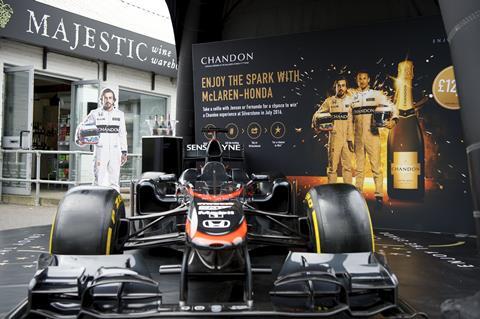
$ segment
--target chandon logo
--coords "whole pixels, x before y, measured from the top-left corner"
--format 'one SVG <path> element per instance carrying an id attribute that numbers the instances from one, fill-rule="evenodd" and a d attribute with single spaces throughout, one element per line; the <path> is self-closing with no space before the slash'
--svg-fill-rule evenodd
<path id="1" fill-rule="evenodd" d="M 97 125 L 97 128 L 100 133 L 118 133 L 119 131 L 119 126 L 111 125 Z"/>
<path id="2" fill-rule="evenodd" d="M 247 64 L 255 58 L 253 52 L 241 52 L 234 54 L 230 54 L 211 56 L 205 56 L 201 58 L 201 64 L 207 67 L 222 66 L 228 65 Z"/>

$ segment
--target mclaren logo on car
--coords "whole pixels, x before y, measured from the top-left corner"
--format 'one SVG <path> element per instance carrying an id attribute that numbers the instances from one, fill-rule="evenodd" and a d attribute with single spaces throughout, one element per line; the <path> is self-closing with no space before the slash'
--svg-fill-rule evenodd
<path id="1" fill-rule="evenodd" d="M 208 215 L 209 218 L 222 218 L 226 215 L 234 215 L 235 211 L 230 209 L 234 204 L 230 202 L 227 202 L 223 203 L 198 203 L 198 215 Z M 204 227 L 211 228 L 213 227 L 206 226 Z M 227 227 L 229 226 L 224 226 Z"/>

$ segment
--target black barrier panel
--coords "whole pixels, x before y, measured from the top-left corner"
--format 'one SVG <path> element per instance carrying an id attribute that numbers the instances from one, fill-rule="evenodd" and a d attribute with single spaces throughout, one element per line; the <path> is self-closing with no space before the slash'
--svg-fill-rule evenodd
<path id="1" fill-rule="evenodd" d="M 183 142 L 182 138 L 177 137 L 159 136 L 147 136 L 142 138 L 142 172 L 147 172 L 151 171 L 156 172 L 161 172 L 169 174 L 175 174 L 177 177 L 181 175 L 183 165 L 182 162 L 182 146 Z"/>

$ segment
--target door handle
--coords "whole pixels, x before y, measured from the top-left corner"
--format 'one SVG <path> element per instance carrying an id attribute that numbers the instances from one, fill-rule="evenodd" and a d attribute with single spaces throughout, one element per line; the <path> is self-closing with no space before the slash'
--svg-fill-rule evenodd
<path id="1" fill-rule="evenodd" d="M 24 133 L 30 133 L 30 131 L 28 130 L 21 130 L 20 133 L 20 146 L 19 144 L 20 149 L 23 149 L 22 145 L 23 141 L 22 137 Z"/>

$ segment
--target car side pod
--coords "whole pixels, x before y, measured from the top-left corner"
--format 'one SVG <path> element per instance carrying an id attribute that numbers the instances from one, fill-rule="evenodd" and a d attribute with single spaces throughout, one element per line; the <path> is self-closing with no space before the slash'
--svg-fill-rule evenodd
<path id="1" fill-rule="evenodd" d="M 390 271 L 381 256 L 370 252 L 360 253 L 326 254 L 295 252 L 290 252 L 286 259 L 270 293 L 274 307 L 278 311 L 292 312 L 297 311 L 303 311 L 307 313 L 317 313 L 323 316 L 328 316 L 343 312 L 347 312 L 354 317 L 372 316 L 397 307 L 397 293 L 398 281 L 394 274 Z"/>

